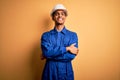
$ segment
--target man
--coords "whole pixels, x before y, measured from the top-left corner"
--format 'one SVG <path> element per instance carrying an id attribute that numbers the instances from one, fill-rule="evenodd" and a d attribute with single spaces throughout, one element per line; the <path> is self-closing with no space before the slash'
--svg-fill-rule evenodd
<path id="1" fill-rule="evenodd" d="M 50 31 L 43 33 L 41 40 L 41 46 L 43 55 L 46 59 L 46 63 L 43 71 L 42 80 L 74 80 L 74 75 L 71 62 L 75 57 L 78 53 L 78 41 L 77 34 L 74 32 L 67 30 L 64 24 L 65 20 L 68 15 L 68 13 L 65 7 L 61 4 L 57 4 L 52 10 L 51 15 L 52 19 L 55 23 L 55 28 Z"/>

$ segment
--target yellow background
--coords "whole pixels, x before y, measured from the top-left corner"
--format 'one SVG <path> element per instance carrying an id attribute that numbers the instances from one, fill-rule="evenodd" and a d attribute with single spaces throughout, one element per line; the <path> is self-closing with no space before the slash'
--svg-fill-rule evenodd
<path id="1" fill-rule="evenodd" d="M 0 80 L 40 80 L 42 71 L 45 63 L 45 59 L 43 62 L 40 58 L 41 54 L 40 43 L 41 34 L 44 32 L 49 30 L 53 28 L 54 24 L 50 16 L 50 12 L 54 5 L 58 3 L 61 3 L 65 5 L 65 6 L 68 10 L 68 16 L 65 24 L 67 28 L 73 31 L 77 32 L 79 40 L 79 48 L 80 50 L 78 56 L 72 61 L 74 70 L 75 78 L 75 80 L 120 80 L 120 1 L 118 0 L 0 0 Z"/>

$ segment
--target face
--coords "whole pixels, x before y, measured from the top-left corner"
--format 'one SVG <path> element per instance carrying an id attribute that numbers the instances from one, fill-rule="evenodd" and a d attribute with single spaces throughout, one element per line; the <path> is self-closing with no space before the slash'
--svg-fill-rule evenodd
<path id="1" fill-rule="evenodd" d="M 57 12 L 56 10 L 52 18 L 55 22 L 56 24 L 63 25 L 65 21 L 66 17 L 65 11 L 61 10 L 57 10 Z"/>

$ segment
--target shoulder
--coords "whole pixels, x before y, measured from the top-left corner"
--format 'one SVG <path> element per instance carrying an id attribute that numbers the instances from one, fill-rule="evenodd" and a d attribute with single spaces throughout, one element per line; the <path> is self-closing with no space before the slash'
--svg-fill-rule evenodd
<path id="1" fill-rule="evenodd" d="M 50 35 L 51 34 L 53 30 L 49 30 L 51 31 L 47 31 L 42 34 L 42 37 L 46 37 Z"/>
<path id="2" fill-rule="evenodd" d="M 78 36 L 76 32 L 69 30 L 67 30 L 67 33 L 71 39 L 78 39 Z"/>
<path id="3" fill-rule="evenodd" d="M 77 33 L 73 31 L 67 29 L 67 34 L 73 35 L 77 35 Z"/>
<path id="4" fill-rule="evenodd" d="M 49 34 L 49 32 L 45 32 L 42 34 L 42 38 L 44 38 L 48 36 Z"/>

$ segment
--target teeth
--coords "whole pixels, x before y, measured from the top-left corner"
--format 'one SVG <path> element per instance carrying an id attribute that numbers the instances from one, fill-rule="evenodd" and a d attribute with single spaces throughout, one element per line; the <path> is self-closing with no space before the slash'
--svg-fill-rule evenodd
<path id="1" fill-rule="evenodd" d="M 59 20 L 62 20 L 62 18 L 59 18 Z"/>

